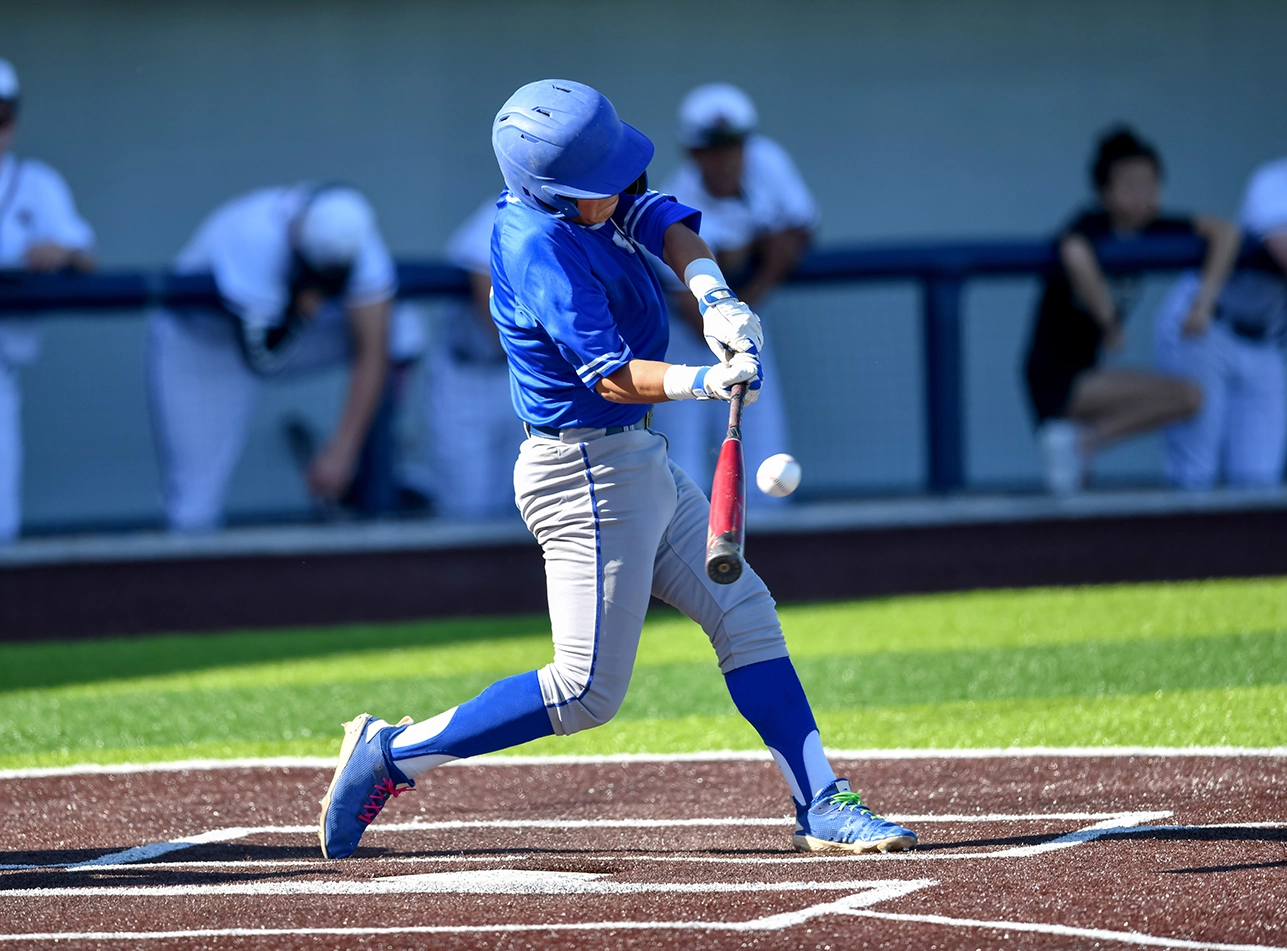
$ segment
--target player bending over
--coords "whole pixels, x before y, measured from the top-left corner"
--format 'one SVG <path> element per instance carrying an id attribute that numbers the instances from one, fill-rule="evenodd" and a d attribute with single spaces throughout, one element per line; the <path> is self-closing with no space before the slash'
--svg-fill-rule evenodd
<path id="1" fill-rule="evenodd" d="M 729 399 L 735 383 L 748 383 L 748 403 L 758 395 L 760 330 L 756 315 L 732 294 L 698 232 L 701 214 L 645 186 L 654 144 L 620 119 L 609 100 L 579 82 L 549 80 L 525 85 L 502 107 L 493 124 L 493 144 L 505 182 L 492 239 L 493 313 L 508 359 L 514 408 L 529 430 L 514 471 L 517 505 L 544 552 L 554 650 L 551 664 L 492 684 L 477 697 L 425 721 L 391 724 L 363 713 L 347 724 L 336 772 L 322 804 L 319 834 L 326 857 L 348 857 L 384 804 L 426 771 L 451 760 L 500 750 L 553 734 L 566 735 L 608 723 L 625 698 L 650 594 L 672 605 L 700 624 L 712 643 L 734 704 L 760 735 L 784 774 L 796 806 L 796 850 L 899 851 L 916 846 L 916 834 L 873 814 L 829 766 L 805 693 L 790 661 L 772 596 L 749 564 L 735 584 L 715 585 L 704 571 L 709 502 L 694 482 L 668 459 L 665 439 L 647 428 L 649 405 L 672 399 Z M 683 279 L 702 305 L 705 335 L 720 361 L 703 367 L 666 364 L 668 325 L 663 291 L 640 248 L 661 257 Z"/>

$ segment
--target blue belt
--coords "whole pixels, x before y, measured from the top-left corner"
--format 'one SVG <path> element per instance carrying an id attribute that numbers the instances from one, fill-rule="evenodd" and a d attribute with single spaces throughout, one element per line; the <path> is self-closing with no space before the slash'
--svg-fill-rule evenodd
<path id="1" fill-rule="evenodd" d="M 650 425 L 652 414 L 651 409 L 643 420 L 631 425 L 593 428 L 558 428 L 524 424 L 529 436 L 558 440 L 568 442 L 582 442 L 630 431 L 645 430 Z"/>

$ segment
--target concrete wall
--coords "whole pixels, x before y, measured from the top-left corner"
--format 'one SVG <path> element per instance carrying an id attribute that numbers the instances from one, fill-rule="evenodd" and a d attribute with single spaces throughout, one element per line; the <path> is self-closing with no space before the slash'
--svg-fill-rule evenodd
<path id="1" fill-rule="evenodd" d="M 543 75 L 564 75 L 598 85 L 658 143 L 657 178 L 675 164 L 673 107 L 691 84 L 717 78 L 739 82 L 757 98 L 764 130 L 789 146 L 824 205 L 821 241 L 1045 234 L 1085 196 L 1085 162 L 1092 135 L 1114 119 L 1130 120 L 1164 149 L 1171 205 L 1231 214 L 1248 172 L 1261 160 L 1287 152 L 1286 5 L 1252 0 L 1231 4 L 1196 0 L 1021 2 L 1013 0 L 798 3 L 611 3 L 592 0 L 471 4 L 391 2 L 10 2 L 0 45 L 21 71 L 25 103 L 18 151 L 47 159 L 63 171 L 98 233 L 105 265 L 159 265 L 171 256 L 207 210 L 232 194 L 261 184 L 309 178 L 348 178 L 371 194 L 391 246 L 403 257 L 436 256 L 453 226 L 499 183 L 487 138 L 491 117 L 513 87 Z M 790 293 L 772 307 L 799 453 L 815 488 L 914 488 L 923 470 L 916 295 L 906 288 Z M 141 379 L 142 318 L 67 317 L 50 321 L 45 357 L 25 375 L 29 519 L 36 522 L 155 517 L 157 492 Z M 1031 480 L 1037 472 L 1015 370 L 1034 293 L 1030 282 L 995 282 L 969 292 L 967 378 L 971 476 L 979 483 Z M 343 381 L 339 376 L 276 391 L 266 399 L 233 492 L 235 511 L 306 504 L 278 433 L 281 415 L 297 410 L 325 424 Z M 1109 475 L 1155 478 L 1157 445 L 1146 440 L 1105 459 Z M 1138 313 L 1125 361 L 1148 362 L 1147 317 Z"/>

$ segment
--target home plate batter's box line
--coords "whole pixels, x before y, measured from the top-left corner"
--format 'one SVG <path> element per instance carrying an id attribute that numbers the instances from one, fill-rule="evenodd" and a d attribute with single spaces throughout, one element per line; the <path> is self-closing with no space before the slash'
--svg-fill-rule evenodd
<path id="1" fill-rule="evenodd" d="M 993 759 L 1033 758 L 1192 757 L 1287 757 L 1287 746 L 1258 748 L 1223 746 L 1201 747 L 1168 747 L 1119 746 L 1115 747 L 1051 747 L 874 749 L 860 750 L 826 749 L 828 757 L 844 760 Z M 78 775 L 102 775 L 230 769 L 287 768 L 334 769 L 336 759 L 327 757 L 285 757 L 201 759 L 138 763 L 106 764 L 85 763 L 65 766 L 0 769 L 0 780 L 42 778 Z M 454 768 L 486 766 L 605 765 L 646 763 L 749 761 L 772 762 L 770 754 L 763 750 L 749 751 L 723 750 L 691 753 L 635 753 L 604 755 L 563 755 L 535 756 L 498 754 L 444 764 Z"/>
<path id="2" fill-rule="evenodd" d="M 656 854 L 650 855 L 599 853 L 580 853 L 581 859 L 642 863 L 726 864 L 743 866 L 766 865 L 778 867 L 794 864 L 851 863 L 857 860 L 882 861 L 929 861 L 984 858 L 997 853 L 969 853 L 948 855 L 917 853 L 891 853 L 887 855 L 864 855 L 825 853 L 776 855 L 765 857 L 730 857 Z M 296 868 L 329 866 L 329 861 L 319 857 L 315 859 L 265 859 L 152 862 L 129 863 L 131 869 L 169 870 L 188 869 L 208 870 L 223 869 Z M 441 865 L 499 863 L 532 860 L 532 853 L 499 853 L 490 855 L 404 856 L 381 855 L 376 861 L 383 865 Z M 1141 825 L 1103 831 L 1100 835 L 1231 829 L 1245 830 L 1287 828 L 1287 822 L 1277 821 L 1253 822 L 1159 826 Z M 0 871 L 17 868 L 26 869 L 74 870 L 84 866 L 58 865 L 54 866 L 34 866 L 0 867 Z M 1006 816 L 1010 819 L 1044 819 L 1050 816 Z M 562 854 L 552 849 L 551 854 Z"/>
<path id="3" fill-rule="evenodd" d="M 873 910 L 868 906 L 902 897 L 937 883 L 931 879 L 903 881 L 754 884 L 713 889 L 709 884 L 650 885 L 651 890 L 726 891 L 843 889 L 862 888 L 860 892 L 830 902 L 820 903 L 795 911 L 739 922 L 697 921 L 609 921 L 539 924 L 512 924 L 346 928 L 252 928 L 134 932 L 73 932 L 0 935 L 0 942 L 56 941 L 61 940 L 120 941 L 176 940 L 185 938 L 307 936 L 365 936 L 475 934 L 646 931 L 752 932 L 780 931 L 828 914 L 848 915 L 957 928 L 1023 932 L 1075 937 L 1134 946 L 1215 951 L 1287 951 L 1280 947 L 1195 941 L 1140 933 L 1086 928 L 1037 922 L 953 918 L 947 916 L 892 913 Z"/>
<path id="4" fill-rule="evenodd" d="M 959 853 L 898 853 L 844 856 L 844 861 L 868 860 L 937 861 L 1023 858 L 1080 845 L 1109 834 L 1150 829 L 1180 830 L 1183 826 L 1141 827 L 1143 823 L 1171 817 L 1171 811 L 1156 812 L 945 815 L 890 816 L 896 821 L 911 823 L 962 823 L 1036 821 L 1101 821 L 1042 843 L 987 852 Z M 573 819 L 413 821 L 372 826 L 370 834 L 480 829 L 547 829 L 551 830 L 734 827 L 790 828 L 790 818 L 742 817 L 683 819 Z M 25 871 L 47 869 L 80 870 L 137 863 L 196 846 L 234 841 L 257 835 L 314 835 L 316 826 L 294 826 L 231 827 L 127 849 L 82 862 L 41 865 L 0 865 L 0 871 Z M 667 861 L 695 861 L 699 858 L 664 856 Z M 741 858 L 729 862 L 757 865 L 756 860 Z M 782 860 L 774 858 L 761 861 L 777 862 Z M 0 890 L 0 897 L 10 893 Z"/>

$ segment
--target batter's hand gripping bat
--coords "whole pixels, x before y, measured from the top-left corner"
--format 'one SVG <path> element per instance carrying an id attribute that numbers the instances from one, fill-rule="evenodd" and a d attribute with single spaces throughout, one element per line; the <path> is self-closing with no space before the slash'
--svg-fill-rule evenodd
<path id="1" fill-rule="evenodd" d="M 727 433 L 720 452 L 715 470 L 711 494 L 706 561 L 707 574 L 715 583 L 730 584 L 738 580 L 743 570 L 743 557 L 746 497 L 745 465 L 741 434 L 741 418 L 747 383 L 738 383 L 732 389 Z"/>

